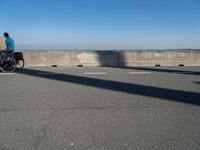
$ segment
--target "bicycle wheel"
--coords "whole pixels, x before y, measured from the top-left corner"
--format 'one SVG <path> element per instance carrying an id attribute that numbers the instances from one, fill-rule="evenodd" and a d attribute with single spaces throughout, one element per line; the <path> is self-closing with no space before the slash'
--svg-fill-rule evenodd
<path id="1" fill-rule="evenodd" d="M 14 58 L 13 59 L 13 55 L 9 54 L 5 56 L 3 60 L 3 63 L 1 65 L 1 70 L 4 72 L 14 72 L 16 68 L 16 62 Z"/>
<path id="2" fill-rule="evenodd" d="M 23 58 L 20 60 L 18 60 L 16 64 L 18 69 L 23 69 L 23 68 L 25 64 L 25 62 Z"/>

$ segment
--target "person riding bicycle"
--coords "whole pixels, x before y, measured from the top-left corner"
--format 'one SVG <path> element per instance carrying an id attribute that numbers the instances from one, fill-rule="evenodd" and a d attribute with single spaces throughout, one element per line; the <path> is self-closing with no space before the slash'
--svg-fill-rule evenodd
<path id="1" fill-rule="evenodd" d="M 8 32 L 4 33 L 5 41 L 5 48 L 6 46 L 5 50 L 1 51 L 0 54 L 0 70 L 4 72 L 11 72 L 15 71 L 17 63 L 16 64 L 16 59 L 13 57 L 15 56 L 13 52 L 15 51 L 15 47 L 14 40 L 11 38 L 10 38 L 8 33 L 6 33 Z"/>
<path id="2" fill-rule="evenodd" d="M 1 57 L 5 55 L 7 53 L 11 53 L 15 51 L 15 45 L 14 41 L 9 35 L 7 32 L 4 33 L 5 41 L 6 50 L 1 51 L 0 54 Z"/>
<path id="3" fill-rule="evenodd" d="M 6 51 L 14 52 L 15 50 L 15 45 L 14 40 L 10 37 L 9 36 L 9 35 L 6 31 L 4 34 L 5 39 Z"/>

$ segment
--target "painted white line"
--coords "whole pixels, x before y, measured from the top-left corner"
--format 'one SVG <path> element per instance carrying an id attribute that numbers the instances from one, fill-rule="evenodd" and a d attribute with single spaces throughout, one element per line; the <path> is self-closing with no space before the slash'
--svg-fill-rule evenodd
<path id="1" fill-rule="evenodd" d="M 151 74 L 151 72 L 129 72 L 129 74 Z"/>
<path id="2" fill-rule="evenodd" d="M 0 73 L 1 76 L 10 75 L 15 75 L 15 73 Z"/>
<path id="3" fill-rule="evenodd" d="M 106 72 L 86 72 L 83 74 L 88 75 L 104 75 L 108 73 Z"/>
<path id="4" fill-rule="evenodd" d="M 58 74 L 58 75 L 62 73 L 36 73 L 39 75 L 51 75 Z"/>

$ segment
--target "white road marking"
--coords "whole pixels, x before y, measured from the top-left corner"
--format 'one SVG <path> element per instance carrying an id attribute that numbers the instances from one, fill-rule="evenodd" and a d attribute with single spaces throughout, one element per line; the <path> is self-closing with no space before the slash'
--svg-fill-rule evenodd
<path id="1" fill-rule="evenodd" d="M 15 73 L 0 73 L 1 76 L 10 75 L 15 75 Z"/>
<path id="2" fill-rule="evenodd" d="M 86 72 L 83 74 L 88 75 L 104 75 L 108 73 L 106 72 Z"/>
<path id="3" fill-rule="evenodd" d="M 36 73 L 39 75 L 51 75 L 58 74 L 58 75 L 62 73 Z"/>
<path id="4" fill-rule="evenodd" d="M 129 74 L 151 74 L 151 72 L 129 72 Z"/>

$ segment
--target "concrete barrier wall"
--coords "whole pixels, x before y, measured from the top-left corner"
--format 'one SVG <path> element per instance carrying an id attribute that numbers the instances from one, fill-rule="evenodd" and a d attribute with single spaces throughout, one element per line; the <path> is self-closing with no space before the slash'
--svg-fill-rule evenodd
<path id="1" fill-rule="evenodd" d="M 29 67 L 50 67 L 53 65 L 57 65 L 58 67 L 67 66 L 76 66 L 80 65 L 87 66 L 118 66 L 118 53 L 115 51 L 25 51 L 23 52 L 24 56 L 26 65 L 24 66 Z"/>
<path id="2" fill-rule="evenodd" d="M 153 66 L 157 65 L 164 66 L 177 66 L 181 65 L 188 66 L 200 66 L 200 50 L 140 50 L 136 51 L 118 51 L 120 52 L 114 51 L 25 51 L 23 52 L 26 64 L 25 67 L 52 67 L 52 65 L 57 65 L 58 67 L 83 65 L 84 66 Z"/>
<path id="3" fill-rule="evenodd" d="M 200 50 L 145 50 L 140 50 L 136 51 L 120 51 L 119 54 L 119 62 L 120 66 L 153 66 L 157 65 L 164 66 L 177 66 L 181 65 L 188 66 L 200 66 Z"/>

